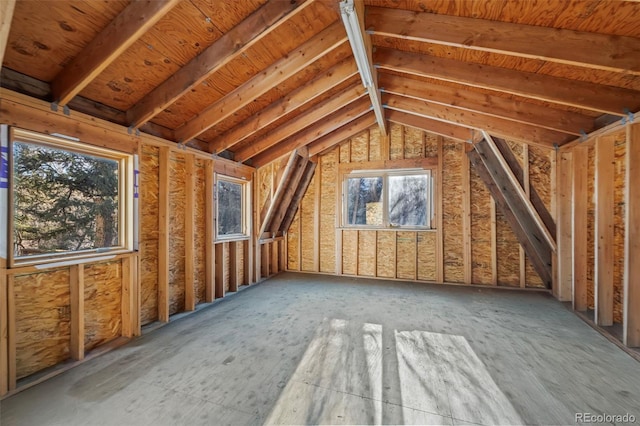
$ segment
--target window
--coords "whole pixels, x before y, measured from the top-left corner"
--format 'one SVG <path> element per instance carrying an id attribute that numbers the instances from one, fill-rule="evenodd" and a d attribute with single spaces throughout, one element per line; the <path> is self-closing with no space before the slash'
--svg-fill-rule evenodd
<path id="1" fill-rule="evenodd" d="M 247 182 L 239 179 L 218 175 L 217 180 L 217 235 L 218 239 L 227 239 L 248 236 L 248 223 L 247 214 L 248 210 L 247 195 Z"/>
<path id="2" fill-rule="evenodd" d="M 84 256 L 117 250 L 132 249 L 132 236 L 129 213 L 132 205 L 126 185 L 132 174 L 132 156 L 89 146 L 76 141 L 12 129 L 11 156 L 11 199 L 12 211 L 11 222 L 12 230 L 10 234 L 13 264 L 35 263 L 67 257 Z"/>
<path id="3" fill-rule="evenodd" d="M 356 172 L 346 175 L 344 189 L 345 196 L 343 224 L 347 226 L 388 227 L 431 228 L 431 219 L 433 214 L 432 185 L 431 173 L 429 170 L 411 171 L 403 171 L 373 172 Z"/>

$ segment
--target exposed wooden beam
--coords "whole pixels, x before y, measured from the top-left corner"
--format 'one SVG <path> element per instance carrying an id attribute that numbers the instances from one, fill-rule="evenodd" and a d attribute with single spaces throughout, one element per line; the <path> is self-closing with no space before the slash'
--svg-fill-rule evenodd
<path id="1" fill-rule="evenodd" d="M 159 199 L 158 226 L 158 320 L 162 322 L 168 322 L 170 314 L 170 200 L 169 196 L 170 186 L 170 158 L 171 156 L 169 147 L 161 147 L 159 151 L 159 184 L 158 195 Z"/>
<path id="2" fill-rule="evenodd" d="M 359 85 L 354 85 L 339 94 L 324 101 L 310 109 L 304 113 L 290 120 L 259 138 L 258 140 L 245 144 L 235 152 L 234 160 L 242 162 L 260 153 L 309 126 L 321 121 L 345 105 L 349 104 L 358 99 L 362 98 L 366 93 L 365 89 Z"/>
<path id="3" fill-rule="evenodd" d="M 125 51 L 177 4 L 181 0 L 138 0 L 131 3 L 70 62 L 57 76 L 51 84 L 54 100 L 61 105 L 65 105 L 76 95 L 80 92 L 117 58 Z"/>
<path id="4" fill-rule="evenodd" d="M 309 144 L 309 155 L 314 156 L 320 154 L 352 136 L 365 130 L 373 125 L 377 122 L 375 115 L 373 113 L 369 113 L 362 116 L 342 127 L 322 137 L 315 140 Z"/>
<path id="5" fill-rule="evenodd" d="M 393 70 L 415 75 L 459 83 L 470 86 L 510 93 L 517 95 L 579 108 L 587 109 L 619 116 L 625 116 L 627 111 L 636 111 L 640 106 L 640 92 L 621 88 L 568 79 L 492 66 L 454 60 L 384 48 L 377 48 L 374 61 L 380 68 Z"/>
<path id="6" fill-rule="evenodd" d="M 640 263 L 637 259 L 640 259 L 640 128 L 638 124 L 627 126 L 625 197 L 625 246 L 624 267 L 623 338 L 624 344 L 630 347 L 640 347 Z"/>
<path id="7" fill-rule="evenodd" d="M 263 110 L 245 120 L 231 129 L 220 135 L 209 144 L 210 152 L 219 152 L 229 149 L 255 134 L 260 130 L 275 122 L 295 110 L 312 102 L 328 90 L 345 82 L 357 74 L 357 69 L 354 63 L 348 59 L 341 62 L 304 85 L 290 93 L 285 97 L 275 102 Z"/>
<path id="8" fill-rule="evenodd" d="M 312 161 L 308 161 L 305 166 L 305 168 L 299 183 L 291 200 L 290 204 L 282 221 L 279 231 L 283 232 L 287 232 L 294 218 L 303 197 L 314 175 L 317 164 Z"/>
<path id="9" fill-rule="evenodd" d="M 338 110 L 322 121 L 313 125 L 259 154 L 253 158 L 253 163 L 255 167 L 260 167 L 278 158 L 295 149 L 309 144 L 314 141 L 351 122 L 370 111 L 370 102 L 368 98 L 361 98 Z"/>
<path id="10" fill-rule="evenodd" d="M 85 316 L 84 303 L 85 299 L 84 288 L 84 264 L 70 266 L 69 274 L 70 296 L 70 329 L 69 354 L 73 360 L 82 360 L 85 356 Z"/>
<path id="11" fill-rule="evenodd" d="M 614 284 L 614 219 L 615 213 L 614 209 L 615 175 L 615 138 L 605 136 L 597 139 L 595 146 L 595 181 L 594 185 L 595 195 L 595 252 L 594 295 L 595 307 L 594 318 L 597 325 L 604 326 L 613 326 Z"/>
<path id="12" fill-rule="evenodd" d="M 214 126 L 268 91 L 274 87 L 284 82 L 307 66 L 342 44 L 346 41 L 346 35 L 339 22 L 335 22 L 318 34 L 281 59 L 277 61 L 257 75 L 235 89 L 219 100 L 208 107 L 196 117 L 179 128 L 175 132 L 175 139 L 179 141 L 187 141 L 194 138 Z"/>
<path id="13" fill-rule="evenodd" d="M 571 301 L 572 263 L 572 218 L 571 214 L 572 204 L 572 172 L 571 168 L 572 160 L 572 156 L 570 152 L 560 152 L 558 158 L 558 167 L 559 171 L 557 175 L 558 201 L 557 227 L 556 240 L 558 245 L 557 260 L 557 266 L 558 274 L 557 285 L 554 289 L 554 295 L 561 301 Z"/>
<path id="14" fill-rule="evenodd" d="M 567 139 L 565 134 L 534 126 L 513 122 L 509 120 L 478 113 L 466 111 L 452 106 L 447 106 L 426 101 L 397 95 L 385 94 L 382 99 L 388 108 L 442 121 L 477 129 L 483 129 L 500 136 L 530 143 L 534 143 L 548 148 L 554 143 L 559 143 Z"/>
<path id="15" fill-rule="evenodd" d="M 10 30 L 13 14 L 15 8 L 16 0 L 2 0 L 0 3 L 0 70 L 2 67 L 2 65 Z"/>
<path id="16" fill-rule="evenodd" d="M 446 122 L 432 119 L 406 112 L 389 109 L 387 113 L 388 120 L 395 123 L 407 126 L 412 127 L 432 133 L 464 142 L 470 139 L 472 131 L 469 128 Z"/>
<path id="17" fill-rule="evenodd" d="M 138 127 L 152 118 L 205 80 L 211 75 L 233 60 L 244 55 L 247 50 L 278 28 L 289 19 L 314 2 L 310 0 L 284 1 L 271 0 L 262 6 L 233 28 L 223 35 L 210 46 L 139 101 L 127 113 L 127 118 L 131 126 Z"/>
<path id="18" fill-rule="evenodd" d="M 367 30 L 381 37 L 416 41 L 527 58 L 636 75 L 640 75 L 640 38 L 579 31 L 472 18 L 377 7 L 368 7 L 367 12 Z"/>
<path id="19" fill-rule="evenodd" d="M 584 132 L 588 133 L 594 129 L 594 119 L 578 113 L 549 108 L 544 106 L 486 94 L 470 90 L 462 90 L 458 88 L 419 81 L 401 76 L 380 73 L 380 86 L 384 92 L 425 100 L 444 105 L 449 105 L 472 112 L 476 112 L 519 122 L 579 136 Z"/>

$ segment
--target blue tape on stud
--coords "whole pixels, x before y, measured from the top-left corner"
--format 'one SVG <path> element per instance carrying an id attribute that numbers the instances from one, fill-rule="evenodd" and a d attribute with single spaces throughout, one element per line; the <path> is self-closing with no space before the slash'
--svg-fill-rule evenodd
<path id="1" fill-rule="evenodd" d="M 0 189 L 4 189 L 8 188 L 9 170 L 9 148 L 6 146 L 2 146 L 0 149 Z"/>

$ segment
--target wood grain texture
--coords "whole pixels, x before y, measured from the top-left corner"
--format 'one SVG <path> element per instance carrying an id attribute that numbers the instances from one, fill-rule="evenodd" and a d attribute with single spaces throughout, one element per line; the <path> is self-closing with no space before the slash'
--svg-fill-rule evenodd
<path id="1" fill-rule="evenodd" d="M 588 309 L 587 287 L 588 253 L 588 239 L 587 235 L 588 221 L 588 185 L 587 181 L 588 177 L 588 147 L 577 147 L 573 149 L 572 160 L 572 178 L 573 182 L 572 209 L 573 224 L 572 229 L 573 265 L 573 282 L 572 297 L 573 309 L 580 311 Z"/>
<path id="2" fill-rule="evenodd" d="M 158 319 L 158 285 L 159 223 L 159 148 L 144 144 L 141 146 L 140 167 L 140 256 L 140 281 L 141 325 L 145 325 Z"/>
<path id="3" fill-rule="evenodd" d="M 85 349 L 88 351 L 100 345 L 108 342 L 122 335 L 122 270 L 120 261 L 87 265 L 84 269 L 85 327 Z"/>
<path id="4" fill-rule="evenodd" d="M 626 175 L 625 216 L 625 255 L 624 286 L 624 308 L 623 331 L 623 342 L 630 347 L 640 347 L 640 288 L 638 284 L 640 275 L 640 262 L 630 260 L 637 259 L 640 254 L 640 202 L 640 171 L 639 167 L 640 161 L 640 128 L 637 124 L 627 126 Z"/>

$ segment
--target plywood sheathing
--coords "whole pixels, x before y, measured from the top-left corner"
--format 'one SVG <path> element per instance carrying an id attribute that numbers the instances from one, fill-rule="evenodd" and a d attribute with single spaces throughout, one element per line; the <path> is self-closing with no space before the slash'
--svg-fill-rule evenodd
<path id="1" fill-rule="evenodd" d="M 625 218 L 625 183 L 626 165 L 625 160 L 627 144 L 626 141 L 626 132 L 623 131 L 611 136 L 615 139 L 614 166 L 614 286 L 613 317 L 614 323 L 622 323 L 623 319 L 623 310 L 624 288 L 623 282 L 625 261 L 624 254 Z"/>
<path id="2" fill-rule="evenodd" d="M 140 161 L 140 229 L 140 285 L 141 325 L 145 325 L 158 319 L 158 301 L 157 297 L 158 289 L 158 225 L 159 203 L 158 195 L 159 191 L 159 148 L 142 143 Z"/>
<path id="3" fill-rule="evenodd" d="M 318 242 L 319 246 L 319 263 L 320 271 L 330 273 L 335 272 L 336 256 L 335 250 L 336 236 L 335 228 L 336 224 L 337 207 L 335 202 L 337 194 L 341 191 L 340 187 L 336 186 L 335 182 L 338 171 L 338 161 L 339 151 L 337 147 L 320 157 L 319 166 L 322 171 L 320 176 L 321 182 L 320 186 L 321 192 L 319 199 L 320 201 L 320 221 L 319 230 L 321 238 Z"/>
<path id="4" fill-rule="evenodd" d="M 315 204 L 315 194 L 317 187 L 315 183 L 317 177 L 317 173 L 312 179 L 302 200 L 299 207 L 301 213 L 300 218 L 303 231 L 300 236 L 301 252 L 302 252 L 301 267 L 302 271 L 315 271 L 314 256 L 314 247 L 318 242 L 315 241 L 313 231 L 315 214 L 314 216 Z"/>
<path id="5" fill-rule="evenodd" d="M 491 218 L 491 196 L 484 183 L 478 175 L 474 168 L 471 168 L 470 175 L 471 235 L 472 242 L 471 246 L 472 278 L 472 283 L 492 285 L 492 252 L 491 247 L 492 243 Z"/>
<path id="6" fill-rule="evenodd" d="M 169 198 L 169 314 L 171 315 L 183 311 L 185 306 L 185 196 L 186 180 L 185 159 L 184 155 L 171 152 L 169 164 L 170 165 Z"/>
<path id="7" fill-rule="evenodd" d="M 462 164 L 464 153 L 464 145 L 445 138 L 443 146 L 443 167 L 445 171 L 443 183 L 443 229 L 444 251 L 444 280 L 448 282 L 464 282 L 463 261 L 462 209 L 462 193 L 460 185 L 462 178 Z"/>
<path id="8" fill-rule="evenodd" d="M 85 350 L 89 351 L 97 346 L 101 345 L 121 336 L 122 326 L 122 279 L 122 263 L 117 261 L 105 263 L 92 264 L 84 267 L 84 290 L 85 304 L 84 308 L 85 318 Z"/>
<path id="9" fill-rule="evenodd" d="M 16 379 L 22 378 L 40 370 L 57 364 L 68 359 L 70 355 L 70 305 L 69 268 L 44 272 L 14 276 L 12 280 L 15 306 Z"/>

